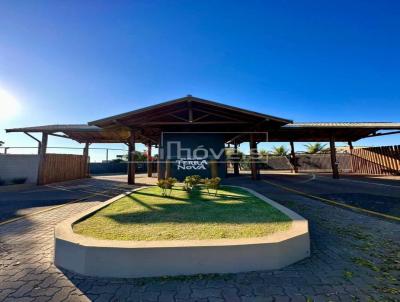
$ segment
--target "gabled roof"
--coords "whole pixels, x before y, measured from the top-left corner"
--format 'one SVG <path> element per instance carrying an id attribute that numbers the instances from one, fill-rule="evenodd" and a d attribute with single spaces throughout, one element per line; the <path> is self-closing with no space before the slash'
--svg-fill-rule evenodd
<path id="1" fill-rule="evenodd" d="M 214 114 L 227 115 L 235 115 L 239 117 L 243 117 L 245 119 L 259 119 L 267 121 L 272 121 L 283 124 L 291 123 L 291 120 L 252 111 L 216 102 L 195 97 L 188 95 L 188 96 L 164 102 L 135 110 L 120 114 L 97 120 L 87 123 L 90 125 L 96 125 L 102 127 L 116 124 L 116 121 L 130 121 L 131 124 L 135 124 L 135 119 L 142 121 L 147 116 L 151 119 L 154 114 L 158 114 L 164 110 L 167 116 L 169 113 L 168 109 L 177 109 L 175 110 L 193 108 L 195 111 L 197 106 L 202 108 L 198 110 L 205 109 L 214 110 Z"/>

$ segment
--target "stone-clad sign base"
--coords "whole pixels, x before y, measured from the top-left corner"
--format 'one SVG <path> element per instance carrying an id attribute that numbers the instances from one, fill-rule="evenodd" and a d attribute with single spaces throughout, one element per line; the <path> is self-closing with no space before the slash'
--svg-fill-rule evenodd
<path id="1" fill-rule="evenodd" d="M 102 277 L 143 277 L 175 275 L 188 275 L 204 273 L 233 273 L 250 271 L 279 269 L 308 257 L 310 253 L 310 245 L 308 229 L 308 221 L 296 213 L 250 189 L 240 187 L 268 203 L 290 217 L 293 221 L 289 230 L 275 233 L 264 237 L 235 239 L 139 241 L 100 240 L 79 235 L 73 232 L 72 225 L 126 195 L 123 194 L 109 200 L 96 207 L 72 217 L 57 225 L 55 229 L 55 265 L 83 275 Z M 140 188 L 127 193 L 142 189 Z"/>

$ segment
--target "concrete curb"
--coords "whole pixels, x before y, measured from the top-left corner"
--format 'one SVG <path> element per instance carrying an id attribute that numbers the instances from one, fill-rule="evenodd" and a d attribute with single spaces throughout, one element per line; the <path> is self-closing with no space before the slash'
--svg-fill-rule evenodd
<path id="1" fill-rule="evenodd" d="M 237 187 L 247 191 L 281 211 L 293 220 L 290 230 L 275 233 L 264 237 L 237 239 L 191 240 L 137 241 L 100 240 L 73 233 L 72 225 L 77 222 L 91 215 L 115 201 L 135 191 L 143 189 L 143 187 L 117 196 L 96 207 L 74 216 L 57 225 L 55 229 L 55 252 L 54 259 L 55 265 L 83 275 L 102 277 L 146 277 L 172 275 L 189 275 L 203 273 L 233 273 L 257 270 L 279 269 L 308 257 L 310 253 L 310 246 L 307 220 L 296 213 L 252 190 L 242 187 Z"/>

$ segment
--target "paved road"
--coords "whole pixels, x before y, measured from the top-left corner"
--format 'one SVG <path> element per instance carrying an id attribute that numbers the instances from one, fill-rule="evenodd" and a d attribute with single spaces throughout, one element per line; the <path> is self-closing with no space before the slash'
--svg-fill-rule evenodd
<path id="1" fill-rule="evenodd" d="M 106 177 L 99 177 L 53 184 L 37 187 L 38 186 L 27 187 L 17 190 L 16 189 L 7 191 L 7 187 L 4 187 L 5 191 L 0 191 L 0 222 L 17 217 L 43 210 L 58 205 L 67 203 L 75 200 L 97 195 L 98 200 L 103 201 L 121 193 L 131 189 L 132 187 L 124 183 L 120 176 L 108 176 Z"/>
<path id="2" fill-rule="evenodd" d="M 294 174 L 268 174 L 262 176 L 263 179 L 301 191 L 312 195 L 337 201 L 343 203 L 373 211 L 390 215 L 400 217 L 400 180 L 371 179 L 360 177 L 343 177 L 337 181 L 327 175 L 309 174 L 296 175 Z"/>
<path id="3" fill-rule="evenodd" d="M 308 301 L 399 301 L 400 291 L 400 245 L 400 225 L 345 210 L 278 189 L 261 182 L 253 182 L 245 177 L 229 179 L 230 183 L 249 187 L 273 199 L 294 210 L 309 219 L 312 245 L 311 257 L 281 270 L 222 275 L 212 275 L 176 278 L 123 279 L 89 278 L 61 271 L 52 265 L 53 245 L 53 226 L 64 218 L 98 204 L 95 199 L 69 205 L 5 225 L 0 226 L 0 301 L 169 301 Z"/>

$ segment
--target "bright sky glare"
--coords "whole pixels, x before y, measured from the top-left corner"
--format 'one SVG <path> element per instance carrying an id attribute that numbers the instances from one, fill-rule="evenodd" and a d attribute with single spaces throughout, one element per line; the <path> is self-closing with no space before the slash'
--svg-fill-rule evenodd
<path id="1" fill-rule="evenodd" d="M 1 87 L 0 88 L 0 119 L 4 121 L 10 120 L 14 118 L 20 113 L 21 107 L 20 103 L 17 99 L 12 93 Z"/>

